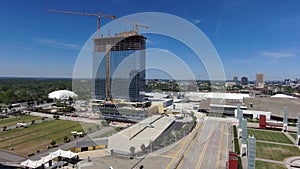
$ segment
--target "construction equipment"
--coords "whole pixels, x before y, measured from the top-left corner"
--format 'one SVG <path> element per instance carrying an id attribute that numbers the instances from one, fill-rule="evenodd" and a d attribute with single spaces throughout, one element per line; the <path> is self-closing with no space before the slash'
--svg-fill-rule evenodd
<path id="1" fill-rule="evenodd" d="M 138 27 L 140 27 L 145 29 L 149 29 L 149 27 L 144 25 L 139 24 L 137 21 L 135 22 L 121 18 L 116 18 L 116 19 L 127 23 L 135 26 L 135 31 L 138 35 Z"/>
<path id="2" fill-rule="evenodd" d="M 144 25 L 139 24 L 137 21 L 135 22 L 121 18 L 117 18 L 116 16 L 106 14 L 98 10 L 98 13 L 94 13 L 80 12 L 69 11 L 53 10 L 48 9 L 45 11 L 50 12 L 66 14 L 78 15 L 91 16 L 97 17 L 97 38 L 100 38 L 100 30 L 101 18 L 109 18 L 115 20 L 119 20 L 135 26 L 135 34 L 138 34 L 138 27 L 145 28 L 143 29 L 148 29 L 148 27 Z M 107 44 L 106 49 L 106 95 L 105 100 L 107 101 L 111 101 L 109 88 L 110 82 L 110 76 L 109 78 L 110 70 L 110 50 L 112 46 Z"/>
<path id="3" fill-rule="evenodd" d="M 97 36 L 100 37 L 100 30 L 101 18 L 107 18 L 116 19 L 116 16 L 109 15 L 102 13 L 104 12 L 98 11 L 98 13 L 94 13 L 80 12 L 66 11 L 56 10 L 52 10 L 48 9 L 45 11 L 49 12 L 60 13 L 67 14 L 82 15 L 89 16 L 93 16 L 97 17 Z"/>
<path id="4" fill-rule="evenodd" d="M 139 24 L 137 21 L 135 22 L 128 20 L 120 18 L 117 18 L 116 16 L 105 14 L 105 13 L 98 10 L 98 13 L 94 13 L 80 12 L 69 11 L 55 10 L 48 9 L 45 11 L 50 12 L 66 14 L 78 15 L 91 16 L 97 17 L 97 36 L 100 37 L 100 36 L 101 18 L 105 18 L 116 19 L 125 22 L 129 24 L 135 25 L 135 30 L 138 35 L 138 27 L 141 27 L 145 29 L 148 29 L 148 27 L 144 25 Z"/>

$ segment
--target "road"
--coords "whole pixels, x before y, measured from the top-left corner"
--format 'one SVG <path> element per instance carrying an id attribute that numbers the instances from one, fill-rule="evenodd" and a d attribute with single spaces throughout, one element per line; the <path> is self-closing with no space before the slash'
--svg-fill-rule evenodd
<path id="1" fill-rule="evenodd" d="M 223 121 L 211 119 L 206 119 L 203 127 L 201 131 L 196 135 L 196 139 L 193 140 L 188 148 L 187 148 L 183 158 L 178 168 L 184 169 L 205 168 L 211 168 L 209 169 L 217 168 L 219 167 L 220 157 L 221 156 L 222 144 L 224 132 L 225 124 L 227 124 Z"/>
<path id="2" fill-rule="evenodd" d="M 78 117 L 73 117 L 61 115 L 60 114 L 59 119 L 63 120 L 76 121 L 77 121 L 85 123 L 91 123 L 100 124 L 102 120 L 93 120 L 88 118 Z M 38 112 L 32 112 L 29 114 L 35 116 L 44 117 L 53 118 L 53 114 L 42 113 Z"/>

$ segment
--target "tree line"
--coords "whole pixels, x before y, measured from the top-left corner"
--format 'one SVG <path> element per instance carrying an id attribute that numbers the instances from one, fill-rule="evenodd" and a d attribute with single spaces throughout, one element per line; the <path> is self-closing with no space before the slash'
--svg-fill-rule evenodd
<path id="1" fill-rule="evenodd" d="M 21 102 L 26 102 L 36 100 L 43 100 L 48 98 L 48 94 L 53 91 L 57 90 L 61 90 L 65 89 L 70 90 L 72 89 L 72 79 L 49 79 L 27 78 L 0 78 L 0 104 L 9 104 Z"/>

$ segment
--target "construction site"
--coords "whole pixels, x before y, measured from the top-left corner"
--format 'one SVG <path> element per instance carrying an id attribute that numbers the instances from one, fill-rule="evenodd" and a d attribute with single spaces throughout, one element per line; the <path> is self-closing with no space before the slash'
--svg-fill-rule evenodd
<path id="1" fill-rule="evenodd" d="M 91 16 L 97 17 L 97 36 L 93 40 L 93 84 L 92 105 L 93 112 L 97 112 L 105 119 L 115 121 L 138 122 L 158 112 L 153 105 L 151 108 L 151 103 L 145 100 L 145 79 L 146 37 L 138 33 L 139 28 L 148 29 L 148 27 L 135 22 L 119 18 L 115 16 L 105 14 L 99 11 L 96 13 L 76 12 L 53 10 L 47 10 L 48 12 L 52 12 L 65 14 Z M 127 23 L 134 26 L 132 30 L 117 33 L 113 36 L 108 35 L 104 37 L 100 32 L 101 22 L 101 18 L 107 18 Z"/>

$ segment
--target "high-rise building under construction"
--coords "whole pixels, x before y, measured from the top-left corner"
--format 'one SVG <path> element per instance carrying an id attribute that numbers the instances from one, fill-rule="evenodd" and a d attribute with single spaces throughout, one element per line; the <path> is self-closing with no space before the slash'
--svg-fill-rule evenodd
<path id="1" fill-rule="evenodd" d="M 129 32 L 123 32 L 117 35 L 113 36 L 102 37 L 98 37 L 94 39 L 93 62 L 93 69 L 95 77 L 94 94 L 95 99 L 106 100 L 108 101 L 112 99 L 121 99 L 132 102 L 143 102 L 145 99 L 145 59 L 146 55 L 145 51 L 146 45 L 145 46 L 146 37 L 138 34 L 134 31 Z"/>

